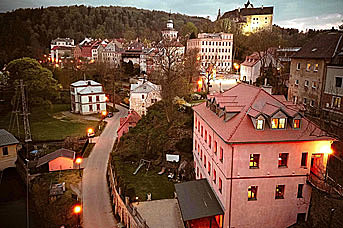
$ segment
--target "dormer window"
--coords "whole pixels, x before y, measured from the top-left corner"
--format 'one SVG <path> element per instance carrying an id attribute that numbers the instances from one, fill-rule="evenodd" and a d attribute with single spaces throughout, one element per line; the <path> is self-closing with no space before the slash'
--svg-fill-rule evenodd
<path id="1" fill-rule="evenodd" d="M 284 118 L 273 118 L 271 122 L 272 129 L 285 129 L 286 119 Z"/>
<path id="2" fill-rule="evenodd" d="M 300 129 L 300 121 L 302 120 L 298 119 L 294 119 L 293 122 L 293 128 L 296 129 Z"/>
<path id="3" fill-rule="evenodd" d="M 259 130 L 263 130 L 264 126 L 264 120 L 260 119 L 258 121 L 257 119 L 256 129 Z"/>

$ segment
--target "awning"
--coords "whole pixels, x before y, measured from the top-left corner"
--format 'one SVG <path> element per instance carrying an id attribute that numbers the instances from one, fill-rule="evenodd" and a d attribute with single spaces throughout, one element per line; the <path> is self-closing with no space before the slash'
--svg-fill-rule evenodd
<path id="1" fill-rule="evenodd" d="M 175 187 L 182 215 L 184 221 L 187 221 L 217 215 L 224 214 L 223 208 L 216 197 L 207 180 L 208 179 L 202 179 L 200 180 L 192 181 L 176 184 L 175 183 Z"/>

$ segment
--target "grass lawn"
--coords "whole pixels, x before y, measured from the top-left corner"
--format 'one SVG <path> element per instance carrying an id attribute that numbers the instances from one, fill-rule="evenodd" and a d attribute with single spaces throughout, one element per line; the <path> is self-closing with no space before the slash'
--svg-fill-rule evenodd
<path id="1" fill-rule="evenodd" d="M 116 169 L 120 176 L 121 180 L 125 182 L 127 194 L 133 198 L 138 195 L 140 201 L 146 201 L 148 193 L 152 193 L 152 200 L 164 199 L 169 198 L 173 198 L 175 189 L 173 182 L 168 181 L 167 174 L 161 175 L 156 174 L 160 171 L 160 168 L 150 166 L 149 171 L 146 171 L 146 166 L 143 166 L 139 171 L 137 175 L 133 175 L 133 173 L 139 165 L 136 163 L 126 162 L 120 161 L 114 157 Z"/>
<path id="2" fill-rule="evenodd" d="M 91 127 L 95 128 L 98 122 L 96 121 L 83 120 L 79 118 L 75 118 L 79 115 L 71 115 L 76 117 L 63 116 L 61 117 L 60 113 L 64 111 L 70 111 L 70 104 L 55 104 L 50 106 L 37 106 L 31 109 L 31 113 L 29 117 L 31 129 L 32 139 L 36 141 L 62 140 L 68 136 L 85 136 L 87 128 Z M 11 112 L 6 114 L 2 114 L 0 120 L 0 127 L 8 130 L 10 119 Z M 16 135 L 16 129 L 12 133 Z M 20 129 L 23 129 L 22 125 Z"/>
<path id="3" fill-rule="evenodd" d="M 79 176 L 79 170 L 69 170 L 67 171 L 47 173 L 35 178 L 31 183 L 32 197 L 35 207 L 40 218 L 42 224 L 52 224 L 48 227 L 59 227 L 62 225 L 66 225 L 67 227 L 71 227 L 76 225 L 76 216 L 72 212 L 73 205 L 77 203 L 76 199 L 72 199 L 72 194 L 76 194 L 71 190 L 70 185 L 76 186 L 80 183 L 81 179 Z M 49 191 L 51 183 L 61 183 L 65 182 L 66 186 L 66 190 L 63 195 L 62 195 L 54 201 L 49 200 Z"/>
<path id="4" fill-rule="evenodd" d="M 92 150 L 95 145 L 95 143 L 89 143 L 86 148 L 83 154 L 83 158 L 87 158 L 90 154 Z"/>

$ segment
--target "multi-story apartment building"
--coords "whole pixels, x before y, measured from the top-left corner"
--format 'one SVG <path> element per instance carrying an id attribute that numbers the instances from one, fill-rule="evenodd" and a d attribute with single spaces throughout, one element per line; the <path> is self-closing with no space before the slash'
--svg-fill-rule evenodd
<path id="1" fill-rule="evenodd" d="M 102 111 L 106 111 L 106 97 L 101 84 L 92 80 L 81 80 L 71 84 L 70 88 L 71 100 L 71 111 L 75 113 L 79 113 L 83 115 L 86 114 L 101 113 Z"/>
<path id="2" fill-rule="evenodd" d="M 291 57 L 290 76 L 288 94 L 288 100 L 292 101 L 297 104 L 304 104 L 308 110 L 314 109 L 315 110 L 321 107 L 326 107 L 326 102 L 322 103 L 322 99 L 324 91 L 324 86 L 326 82 L 326 75 L 332 71 L 327 66 L 333 65 L 333 61 L 339 54 L 342 50 L 343 43 L 343 39 L 342 33 L 336 32 L 327 32 L 319 34 L 307 43 L 296 53 Z M 331 86 L 329 81 L 327 86 Z M 342 63 L 334 65 L 342 65 Z"/>
<path id="3" fill-rule="evenodd" d="M 188 223 L 189 227 L 200 227 L 195 224 L 210 224 L 214 227 L 244 228 L 249 227 L 287 227 L 297 222 L 307 219 L 311 195 L 311 187 L 307 182 L 309 176 L 323 177 L 325 173 L 327 160 L 331 150 L 332 139 L 306 118 L 298 107 L 279 95 L 272 95 L 259 88 L 241 83 L 224 92 L 209 96 L 206 102 L 194 107 L 193 151 L 196 179 L 206 179 L 217 197 L 210 197 L 211 194 L 203 194 L 203 201 L 199 198 L 195 204 L 210 208 L 212 214 L 202 213 L 192 216 L 193 220 Z M 185 204 L 180 202 L 181 211 L 185 210 L 194 201 L 188 200 Z M 220 209 L 217 205 L 221 205 L 224 215 L 220 214 Z M 198 186 L 198 192 L 202 192 L 202 187 Z M 183 193 L 188 189 L 183 189 Z"/>
<path id="4" fill-rule="evenodd" d="M 206 33 L 200 33 L 196 39 L 189 39 L 187 42 L 187 49 L 196 49 L 199 53 L 198 58 L 200 58 L 201 66 L 201 71 L 206 72 L 209 67 L 215 68 L 217 72 L 229 72 L 232 67 L 233 51 L 232 53 L 233 47 L 233 34 L 223 33 L 216 33 L 212 34 Z"/>
<path id="5" fill-rule="evenodd" d="M 50 49 L 51 49 L 50 53 L 51 61 L 54 62 L 58 63 L 61 62 L 61 58 L 68 57 L 73 57 L 75 45 L 74 44 L 74 40 L 69 38 L 58 38 L 51 41 Z"/>
<path id="6" fill-rule="evenodd" d="M 120 43 L 115 40 L 113 40 L 106 45 L 102 45 L 100 46 L 98 51 L 99 61 L 105 63 L 107 63 L 112 66 L 119 66 L 121 61 L 121 52 L 123 51 L 122 46 Z"/>
<path id="7" fill-rule="evenodd" d="M 251 4 L 249 0 L 248 1 L 244 6 L 244 8 L 240 8 L 224 13 L 221 19 L 223 19 L 227 18 L 231 20 L 239 25 L 243 33 L 247 35 L 251 33 L 257 32 L 257 31 L 266 29 L 268 30 L 272 30 L 273 16 L 273 7 L 265 7 L 263 6 L 259 8 L 254 8 L 253 4 Z"/>
<path id="8" fill-rule="evenodd" d="M 161 86 L 159 85 L 154 84 L 148 81 L 141 81 L 141 80 L 136 84 L 131 84 L 130 93 L 130 110 L 134 110 L 135 111 L 141 116 L 146 115 L 147 112 L 147 108 L 154 104 L 162 99 L 161 94 Z"/>
<path id="9" fill-rule="evenodd" d="M 52 49 L 56 46 L 71 47 L 75 47 L 74 42 L 74 40 L 70 38 L 57 38 L 51 41 L 50 49 Z"/>

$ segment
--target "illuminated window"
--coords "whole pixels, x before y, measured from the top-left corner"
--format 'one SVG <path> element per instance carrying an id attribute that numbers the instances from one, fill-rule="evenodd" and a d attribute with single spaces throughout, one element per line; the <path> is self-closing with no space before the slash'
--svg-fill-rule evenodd
<path id="1" fill-rule="evenodd" d="M 314 80 L 312 83 L 312 87 L 313 89 L 317 88 L 317 84 Z"/>
<path id="2" fill-rule="evenodd" d="M 303 198 L 303 190 L 304 184 L 298 184 L 298 189 L 297 198 Z"/>
<path id="3" fill-rule="evenodd" d="M 260 154 L 250 154 L 250 157 L 249 168 L 259 168 L 259 162 Z"/>
<path id="4" fill-rule="evenodd" d="M 249 186 L 248 189 L 248 199 L 249 201 L 256 200 L 257 200 L 257 188 L 259 187 L 255 186 Z"/>
<path id="5" fill-rule="evenodd" d="M 307 152 L 303 152 L 302 154 L 301 161 L 301 166 L 303 167 L 307 167 L 307 161 L 308 153 Z"/>
<path id="6" fill-rule="evenodd" d="M 278 163 L 278 167 L 287 167 L 288 159 L 288 153 L 281 153 L 279 154 Z"/>
<path id="7" fill-rule="evenodd" d="M 299 129 L 300 127 L 300 119 L 294 119 L 293 122 L 293 128 L 295 129 Z"/>
<path id="8" fill-rule="evenodd" d="M 216 183 L 216 171 L 217 170 L 213 169 L 213 182 Z"/>
<path id="9" fill-rule="evenodd" d="M 219 192 L 222 193 L 222 181 L 220 177 L 219 178 Z"/>
<path id="10" fill-rule="evenodd" d="M 315 64 L 314 67 L 314 72 L 317 72 L 319 68 L 319 64 Z"/>
<path id="11" fill-rule="evenodd" d="M 341 106 L 341 97 L 339 97 L 333 96 L 332 99 L 332 107 L 335 108 L 340 108 Z"/>
<path id="12" fill-rule="evenodd" d="M 223 163 L 223 150 L 220 146 L 220 156 L 219 160 Z"/>
<path id="13" fill-rule="evenodd" d="M 273 118 L 271 123 L 272 127 L 272 129 L 284 129 L 286 125 L 286 119 L 284 118 Z"/>
<path id="14" fill-rule="evenodd" d="M 309 62 L 306 66 L 306 71 L 310 71 L 311 67 L 311 64 Z"/>
<path id="15" fill-rule="evenodd" d="M 257 124 L 256 128 L 259 130 L 263 130 L 264 120 L 257 120 Z"/>
<path id="16" fill-rule="evenodd" d="M 284 197 L 285 185 L 278 185 L 277 184 L 276 189 L 275 199 L 284 199 Z"/>

